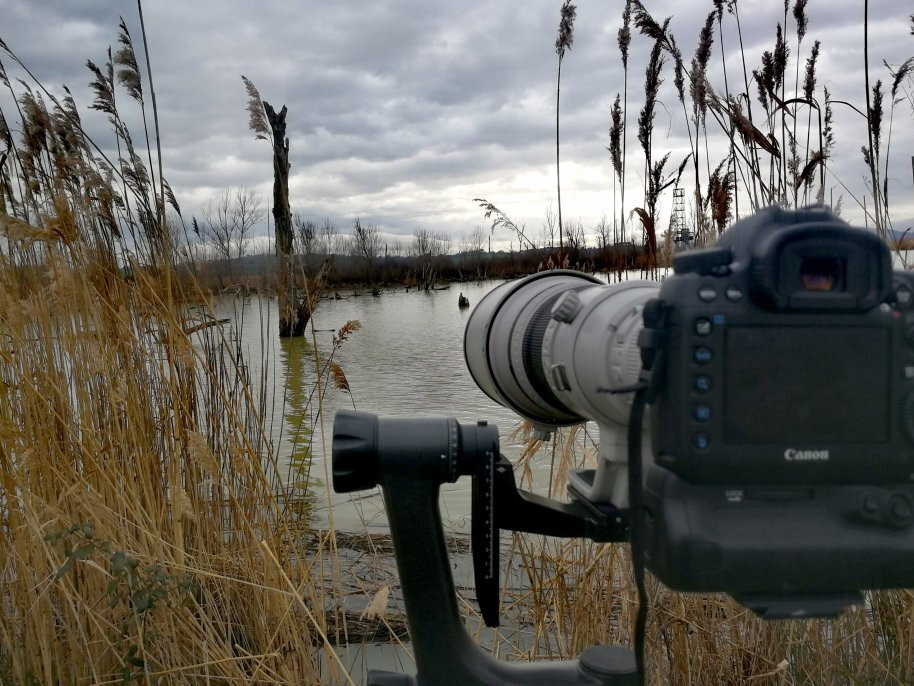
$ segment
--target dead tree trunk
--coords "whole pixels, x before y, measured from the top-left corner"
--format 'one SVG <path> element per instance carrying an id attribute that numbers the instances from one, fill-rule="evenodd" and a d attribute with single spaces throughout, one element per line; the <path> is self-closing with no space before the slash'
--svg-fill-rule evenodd
<path id="1" fill-rule="evenodd" d="M 287 107 L 283 106 L 278 114 L 265 100 L 263 104 L 273 135 L 273 163 L 274 169 L 273 206 L 272 210 L 275 230 L 275 243 L 279 266 L 278 282 L 277 286 L 279 309 L 279 337 L 302 336 L 310 316 L 310 309 L 307 297 L 301 298 L 297 295 L 293 273 L 293 231 L 289 198 L 289 142 L 286 136 L 286 121 Z"/>

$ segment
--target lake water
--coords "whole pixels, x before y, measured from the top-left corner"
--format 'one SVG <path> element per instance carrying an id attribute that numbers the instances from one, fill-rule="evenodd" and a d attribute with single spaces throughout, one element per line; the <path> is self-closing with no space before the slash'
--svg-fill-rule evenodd
<path id="1" fill-rule="evenodd" d="M 281 340 L 276 336 L 277 300 L 262 296 L 219 300 L 217 316 L 232 318 L 233 335 L 237 336 L 247 359 L 253 380 L 264 379 L 265 418 L 283 471 L 302 443 L 311 440 L 312 470 L 319 504 L 315 513 L 318 527 L 332 522 L 342 531 L 387 530 L 379 491 L 337 495 L 325 486 L 330 482 L 330 443 L 333 414 L 340 408 L 356 409 L 391 416 L 449 416 L 466 423 L 484 419 L 499 427 L 504 454 L 517 455 L 520 445 L 509 441 L 508 434 L 518 425 L 519 417 L 488 398 L 474 383 L 463 360 L 463 332 L 470 312 L 483 296 L 502 281 L 455 284 L 447 290 L 422 291 L 386 290 L 379 297 L 342 290 L 340 299 L 322 299 L 313 316 L 314 338 Z M 333 358 L 342 368 L 350 387 L 349 394 L 330 383 L 323 388 L 323 417 L 317 417 L 315 342 L 322 366 L 333 349 L 334 333 L 354 319 L 362 325 L 340 345 Z M 469 478 L 443 487 L 442 509 L 446 527 L 453 531 L 469 531 Z M 459 309 L 457 303 L 460 292 L 469 297 L 471 309 Z M 314 426 L 312 435 L 297 429 L 301 421 Z"/>

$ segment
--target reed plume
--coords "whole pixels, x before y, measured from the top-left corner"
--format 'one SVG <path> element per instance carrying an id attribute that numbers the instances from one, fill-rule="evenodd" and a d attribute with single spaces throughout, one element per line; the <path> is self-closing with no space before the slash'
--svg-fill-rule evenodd
<path id="1" fill-rule="evenodd" d="M 115 105 L 113 67 L 110 61 L 107 65 L 107 69 L 105 74 L 91 59 L 86 61 L 86 66 L 94 76 L 94 78 L 89 85 L 95 97 L 90 107 L 95 110 L 103 112 L 109 115 L 113 118 L 117 118 L 117 111 Z"/>
<path id="2" fill-rule="evenodd" d="M 694 140 L 690 134 L 695 177 L 696 231 L 701 238 L 705 218 L 699 214 L 703 203 L 701 195 L 700 174 L 699 135 L 703 133 L 706 148 L 705 153 L 706 164 L 709 168 L 709 156 L 707 140 L 706 117 L 708 106 L 707 91 L 708 93 L 707 70 L 713 43 L 713 25 L 716 15 L 716 10 L 709 13 L 701 30 L 695 54 L 692 60 L 689 77 L 690 85 L 689 91 L 692 102 L 692 123 L 694 127 Z"/>
<path id="3" fill-rule="evenodd" d="M 340 365 L 334 362 L 330 367 L 330 371 L 335 387 L 345 392 L 350 393 L 351 391 L 348 379 Z"/>
<path id="4" fill-rule="evenodd" d="M 808 19 L 806 13 L 806 6 L 809 0 L 796 0 L 792 12 L 796 24 L 797 40 L 795 85 L 791 140 L 791 167 L 794 183 L 794 205 L 798 205 L 798 190 L 800 186 L 798 169 L 800 164 L 797 152 L 797 111 L 800 104 L 798 100 L 800 59 L 801 46 L 808 28 Z M 811 123 L 811 110 L 809 110 L 807 124 L 807 142 L 803 160 L 808 161 L 809 155 L 809 134 Z"/>
<path id="5" fill-rule="evenodd" d="M 615 173 L 615 178 L 622 184 L 622 152 L 621 141 L 624 131 L 623 114 L 620 102 L 621 98 L 619 94 L 617 94 L 612 107 L 611 114 L 611 119 L 612 123 L 609 131 L 610 145 L 607 149 L 610 153 L 613 169 Z"/>
<path id="6" fill-rule="evenodd" d="M 798 43 L 801 43 L 806 34 L 808 26 L 808 19 L 805 10 L 809 0 L 796 0 L 792 12 L 796 22 Z"/>
<path id="7" fill-rule="evenodd" d="M 617 195 L 616 187 L 618 183 L 624 191 L 622 141 L 624 134 L 624 116 L 621 103 L 621 96 L 617 93 L 611 111 L 611 125 L 609 131 L 610 144 L 608 148 L 613 169 L 613 243 L 618 243 L 618 222 L 615 207 Z M 605 240 L 604 240 L 603 248 L 605 252 Z"/>
<path id="8" fill-rule="evenodd" d="M 871 191 L 874 199 L 873 217 L 878 235 L 885 238 L 885 227 L 882 220 L 881 211 L 881 203 L 879 199 L 879 171 L 876 162 L 878 155 L 874 139 L 874 124 L 872 120 L 874 109 L 871 100 L 869 65 L 868 34 L 869 30 L 868 12 L 869 0 L 864 0 L 863 9 L 863 35 L 864 87 L 866 103 L 867 132 L 868 136 L 868 147 L 864 157 L 870 172 Z M 879 109 L 881 114 L 881 102 Z"/>
<path id="9" fill-rule="evenodd" d="M 272 135 L 271 130 L 268 124 L 263 103 L 258 90 L 250 79 L 243 75 L 241 75 L 248 96 L 247 109 L 249 116 L 248 124 L 250 129 L 255 135 L 255 139 L 272 140 Z"/>
<path id="10" fill-rule="evenodd" d="M 117 81 L 126 91 L 129 96 L 139 103 L 141 110 L 146 145 L 149 179 L 147 193 L 150 187 L 154 192 L 156 184 L 146 112 L 141 75 L 131 35 L 124 19 L 120 16 L 118 40 L 122 47 L 113 55 L 113 63 L 117 69 Z M 155 220 L 160 223 L 164 216 L 164 207 L 158 207 L 165 202 L 165 182 L 163 177 L 161 181 L 162 189 L 161 196 L 156 200 L 156 205 L 159 209 Z M 136 163 L 133 159 L 134 175 L 138 176 L 142 173 L 136 167 Z M 162 173 L 160 164 L 160 174 Z"/>
<path id="11" fill-rule="evenodd" d="M 617 41 L 621 56 L 624 70 L 627 70 L 628 63 L 629 49 L 631 41 L 631 32 L 630 28 L 631 22 L 632 0 L 626 0 L 622 16 L 623 22 L 617 34 Z"/>
<path id="12" fill-rule="evenodd" d="M 732 218 L 732 213 L 731 209 L 735 190 L 732 176 L 724 167 L 729 163 L 729 159 L 725 158 L 715 169 L 709 178 L 707 196 L 707 202 L 713 224 L 719 236 L 726 229 Z"/>
<path id="13" fill-rule="evenodd" d="M 715 19 L 716 13 L 711 11 L 707 16 L 700 33 L 698 47 L 691 63 L 690 95 L 693 101 L 694 114 L 696 125 L 704 122 L 707 110 L 707 70 L 713 43 L 713 23 Z"/>
<path id="14" fill-rule="evenodd" d="M 490 228 L 493 233 L 499 227 L 507 229 L 518 236 L 519 241 L 521 245 L 525 244 L 531 249 L 536 250 L 536 245 L 525 236 L 525 226 L 519 226 L 514 223 L 506 213 L 484 198 L 474 198 L 474 202 L 478 204 L 485 212 L 484 216 L 487 220 L 491 219 L 492 222 Z"/>
<path id="15" fill-rule="evenodd" d="M 645 100 L 638 119 L 638 139 L 646 156 L 650 158 L 652 137 L 657 99 L 662 80 L 660 76 L 665 60 L 662 54 L 662 39 L 656 39 L 652 48 L 646 69 L 644 86 Z"/>
<path id="16" fill-rule="evenodd" d="M 880 182 L 880 152 L 881 132 L 883 113 L 883 102 L 882 81 L 878 79 L 872 90 L 872 99 L 867 95 L 867 124 L 870 146 L 861 146 L 861 152 L 865 163 L 870 170 L 871 180 L 871 190 L 874 201 L 873 215 L 877 230 L 880 236 L 885 237 L 886 230 L 883 213 L 882 190 Z"/>
<path id="17" fill-rule="evenodd" d="M 571 3 L 571 0 L 564 0 L 560 13 L 560 22 L 558 34 L 555 43 L 556 54 L 562 59 L 566 50 L 570 50 L 573 46 L 573 26 L 576 15 L 576 6 Z"/>
<path id="18" fill-rule="evenodd" d="M 788 183 L 787 176 L 789 170 L 787 160 L 787 153 L 788 145 L 785 119 L 787 115 L 785 102 L 786 74 L 789 58 L 789 50 L 785 36 L 786 26 L 786 16 L 789 0 L 785 0 L 784 5 L 785 14 L 784 25 L 778 24 L 776 32 L 776 39 L 773 56 L 773 67 L 775 71 L 775 80 L 774 89 L 770 94 L 776 105 L 775 111 L 780 111 L 781 146 L 782 154 L 775 159 L 780 169 L 775 180 L 777 184 L 777 199 L 786 204 Z"/>
<path id="19" fill-rule="evenodd" d="M 888 182 L 891 141 L 894 119 L 894 110 L 900 99 L 898 99 L 898 91 L 903 81 L 914 72 L 914 57 L 910 57 L 896 69 L 891 69 L 887 63 L 885 64 L 892 77 L 892 85 L 890 89 L 890 104 L 889 127 L 886 145 L 883 180 L 883 199 L 884 209 L 887 221 L 891 221 L 889 215 Z"/>
<path id="20" fill-rule="evenodd" d="M 806 146 L 804 156 L 804 167 L 797 181 L 798 186 L 802 185 L 804 189 L 804 198 L 808 197 L 808 190 L 811 184 L 811 176 L 806 175 L 818 166 L 819 172 L 820 189 L 816 196 L 824 197 L 825 177 L 825 163 L 827 152 L 824 147 L 822 115 L 821 108 L 814 98 L 816 86 L 816 70 L 820 47 L 820 41 L 816 40 L 807 59 L 803 85 L 803 96 L 808 109 Z M 819 149 L 810 155 L 810 143 L 812 127 L 812 112 L 813 108 L 817 110 L 819 142 Z"/>
<path id="21" fill-rule="evenodd" d="M 869 110 L 869 121 L 873 139 L 874 157 L 878 162 L 880 150 L 882 119 L 883 121 L 883 102 L 882 81 L 878 80 L 872 90 L 873 99 L 872 104 Z"/>
<path id="22" fill-rule="evenodd" d="M 897 96 L 898 91 L 904 79 L 914 73 L 914 57 L 910 57 L 897 68 L 893 70 L 889 68 L 890 73 L 893 77 L 892 84 L 890 91 L 893 103 Z"/>
<path id="23" fill-rule="evenodd" d="M 816 40 L 813 45 L 810 55 L 807 59 L 803 85 L 803 96 L 807 101 L 812 102 L 816 85 L 816 67 L 818 58 L 820 51 L 820 41 Z"/>
<path id="24" fill-rule="evenodd" d="M 654 179 L 662 172 L 663 165 L 668 157 L 668 153 L 660 163 L 652 163 L 652 138 L 657 98 L 662 80 L 660 76 L 665 60 L 662 53 L 662 48 L 667 20 L 654 42 L 645 72 L 645 100 L 638 119 L 638 138 L 645 156 L 645 167 L 646 175 L 644 193 L 644 201 L 646 209 L 640 207 L 635 210 L 641 219 L 644 231 L 647 250 L 645 269 L 652 274 L 657 268 L 656 231 L 657 222 L 656 213 L 656 205 L 659 195 Z"/>
<path id="25" fill-rule="evenodd" d="M 726 58 L 726 50 L 724 42 L 723 22 L 724 6 L 724 0 L 713 0 L 718 28 L 718 33 L 720 45 L 721 64 L 724 82 L 724 95 L 725 99 L 729 99 L 730 95 L 730 91 Z M 732 166 L 732 174 L 734 178 L 734 216 L 739 218 L 738 191 L 736 187 L 737 163 L 737 157 L 735 148 L 734 129 L 732 126 L 725 126 L 729 141 L 729 159 Z"/>
<path id="26" fill-rule="evenodd" d="M 121 47 L 114 55 L 113 63 L 118 67 L 117 74 L 118 83 L 124 87 L 130 97 L 142 104 L 143 100 L 142 85 L 139 68 L 129 31 L 122 16 L 119 25 L 119 33 L 118 37 Z"/>
<path id="27" fill-rule="evenodd" d="M 790 51 L 785 38 L 782 25 L 779 23 L 776 30 L 776 40 L 773 55 L 773 67 L 775 79 L 772 93 L 776 95 L 779 90 L 783 87 L 786 81 L 786 71 L 788 64 Z"/>
<path id="28" fill-rule="evenodd" d="M 651 39 L 654 43 L 663 45 L 666 40 L 666 28 L 669 22 L 669 17 L 662 26 L 650 15 L 639 0 L 632 0 L 632 5 L 634 9 L 634 22 L 637 29 L 644 35 Z"/>

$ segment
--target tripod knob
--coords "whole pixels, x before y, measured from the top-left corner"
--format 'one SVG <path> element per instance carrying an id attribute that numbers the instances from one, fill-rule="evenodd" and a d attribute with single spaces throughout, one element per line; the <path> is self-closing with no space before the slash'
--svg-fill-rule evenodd
<path id="1" fill-rule="evenodd" d="M 344 410 L 338 410 L 333 425 L 332 452 L 332 477 L 334 490 L 339 493 L 343 493 L 369 489 L 377 487 L 379 480 L 378 441 L 378 417 L 372 413 Z"/>

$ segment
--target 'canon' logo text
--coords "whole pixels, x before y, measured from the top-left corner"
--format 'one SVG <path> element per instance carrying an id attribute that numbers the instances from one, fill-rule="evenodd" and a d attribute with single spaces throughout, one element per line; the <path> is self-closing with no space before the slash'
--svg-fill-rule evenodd
<path id="1" fill-rule="evenodd" d="M 829 458 L 829 450 L 801 450 L 790 448 L 784 451 L 784 457 L 786 461 L 827 461 Z"/>

